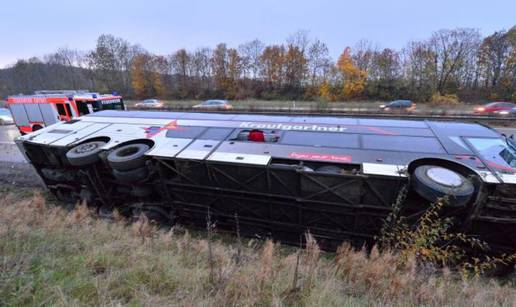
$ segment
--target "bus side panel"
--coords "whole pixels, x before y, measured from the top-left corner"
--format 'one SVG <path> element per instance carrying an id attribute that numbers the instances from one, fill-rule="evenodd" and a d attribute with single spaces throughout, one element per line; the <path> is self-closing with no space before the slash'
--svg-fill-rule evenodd
<path id="1" fill-rule="evenodd" d="M 30 123 L 25 109 L 23 104 L 10 104 L 9 108 L 12 114 L 13 118 L 15 122 L 18 127 L 23 126 L 30 126 Z"/>
<path id="2" fill-rule="evenodd" d="M 53 124 L 59 121 L 57 112 L 53 106 L 52 104 L 38 104 L 42 115 L 43 116 L 43 120 L 46 126 L 52 125 Z"/>

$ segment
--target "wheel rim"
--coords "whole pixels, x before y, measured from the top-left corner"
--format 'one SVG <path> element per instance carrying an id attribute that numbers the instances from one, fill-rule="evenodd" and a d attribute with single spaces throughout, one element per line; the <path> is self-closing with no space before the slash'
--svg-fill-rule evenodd
<path id="1" fill-rule="evenodd" d="M 76 149 L 76 153 L 82 154 L 80 153 L 86 153 L 94 150 L 97 149 L 98 145 L 95 143 L 88 143 L 81 146 Z"/>
<path id="2" fill-rule="evenodd" d="M 448 169 L 440 167 L 435 167 L 428 169 L 426 173 L 429 178 L 435 182 L 448 187 L 458 187 L 463 184 L 463 180 L 460 175 Z"/>

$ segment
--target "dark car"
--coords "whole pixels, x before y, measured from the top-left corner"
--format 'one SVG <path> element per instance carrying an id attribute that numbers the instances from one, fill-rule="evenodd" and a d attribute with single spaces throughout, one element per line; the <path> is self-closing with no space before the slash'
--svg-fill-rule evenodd
<path id="1" fill-rule="evenodd" d="M 493 102 L 486 104 L 486 105 L 475 108 L 474 112 L 477 114 L 481 114 L 498 113 L 504 111 L 508 111 L 516 107 L 516 104 L 509 102 Z"/>
<path id="2" fill-rule="evenodd" d="M 380 105 L 380 109 L 384 111 L 403 111 L 408 112 L 412 111 L 416 108 L 416 104 L 410 100 L 395 100 L 385 105 Z"/>

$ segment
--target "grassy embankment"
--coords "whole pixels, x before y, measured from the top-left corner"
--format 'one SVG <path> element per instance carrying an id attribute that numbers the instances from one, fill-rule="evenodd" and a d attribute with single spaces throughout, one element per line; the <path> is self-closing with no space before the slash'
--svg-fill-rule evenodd
<path id="1" fill-rule="evenodd" d="M 305 250 L 285 247 L 269 242 L 251 240 L 241 244 L 237 239 L 216 235 L 208 241 L 206 234 L 192 234 L 182 229 L 160 230 L 143 220 L 130 224 L 120 219 L 111 222 L 98 219 L 82 205 L 70 213 L 55 206 L 51 197 L 39 191 L 0 187 L 0 305 L 116 305 L 120 304 L 141 305 L 300 305 L 304 306 L 351 305 L 410 305 L 486 306 L 501 305 L 514 306 L 516 299 L 516 287 L 491 280 L 479 278 L 464 279 L 448 270 L 421 268 L 413 260 L 400 264 L 397 254 L 372 252 L 369 257 L 344 245 L 335 255 L 321 252 L 314 241 L 310 242 Z"/>

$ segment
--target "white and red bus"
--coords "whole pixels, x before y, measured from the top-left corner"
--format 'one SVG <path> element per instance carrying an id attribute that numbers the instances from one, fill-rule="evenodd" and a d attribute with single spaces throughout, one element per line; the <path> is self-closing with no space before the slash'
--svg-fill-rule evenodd
<path id="1" fill-rule="evenodd" d="M 44 91 L 37 91 L 31 95 L 14 95 L 8 97 L 6 103 L 12 114 L 14 121 L 22 135 L 28 133 L 35 131 L 60 121 L 69 121 L 76 117 L 88 114 L 102 110 L 125 110 L 122 97 L 115 94 L 101 94 L 87 91 L 75 90 L 46 90 Z"/>

